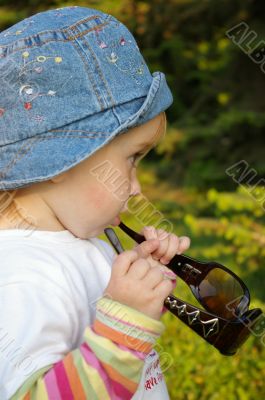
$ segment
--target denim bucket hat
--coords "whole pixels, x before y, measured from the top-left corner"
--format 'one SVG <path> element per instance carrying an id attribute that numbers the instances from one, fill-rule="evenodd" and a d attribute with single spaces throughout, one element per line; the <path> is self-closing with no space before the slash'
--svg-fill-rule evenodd
<path id="1" fill-rule="evenodd" d="M 155 72 L 151 74 L 130 31 L 114 17 L 96 9 L 74 6 L 41 12 L 21 21 L 0 34 L 0 83 L 1 87 L 0 108 L 0 190 L 16 189 L 30 184 L 47 180 L 71 168 L 91 155 L 115 137 L 133 127 L 143 124 L 168 108 L 174 101 L 163 72 Z"/>

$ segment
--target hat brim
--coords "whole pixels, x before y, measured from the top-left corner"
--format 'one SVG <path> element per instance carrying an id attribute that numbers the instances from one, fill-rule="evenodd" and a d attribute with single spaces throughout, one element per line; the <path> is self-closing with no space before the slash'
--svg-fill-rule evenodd
<path id="1" fill-rule="evenodd" d="M 152 82 L 146 97 L 142 97 L 120 105 L 91 116 L 79 120 L 61 127 L 22 141 L 20 147 L 17 142 L 3 146 L 1 150 L 0 169 L 0 190 L 12 190 L 28 186 L 34 183 L 45 181 L 73 167 L 93 154 L 109 142 L 116 136 L 127 131 L 129 129 L 144 124 L 168 108 L 173 103 L 173 97 L 165 79 L 165 75 L 161 72 L 154 72 Z M 91 128 L 96 126 L 100 127 L 97 132 Z M 105 122 L 108 121 L 107 127 Z"/>

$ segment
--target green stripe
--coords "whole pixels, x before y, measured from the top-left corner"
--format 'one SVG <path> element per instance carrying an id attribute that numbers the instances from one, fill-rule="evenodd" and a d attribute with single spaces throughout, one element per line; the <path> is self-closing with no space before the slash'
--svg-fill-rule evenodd
<path id="1" fill-rule="evenodd" d="M 71 352 L 73 356 L 74 364 L 78 372 L 79 377 L 83 387 L 83 389 L 86 395 L 86 398 L 90 400 L 99 400 L 98 396 L 89 382 L 89 380 L 92 378 L 88 376 L 87 375 L 82 364 L 87 362 L 83 359 L 82 352 L 78 349 L 77 349 Z"/>
<path id="2" fill-rule="evenodd" d="M 53 364 L 52 364 L 42 368 L 29 377 L 18 390 L 10 399 L 11 400 L 16 400 L 20 398 L 21 397 L 22 398 L 30 391 L 31 396 L 33 395 L 34 396 L 35 391 L 34 390 L 34 386 L 33 386 L 40 377 L 45 374 L 45 372 L 52 368 L 53 366 Z M 31 400 L 35 398 L 33 397 L 32 396 L 31 399 Z"/>
<path id="3" fill-rule="evenodd" d="M 88 344 L 99 359 L 103 361 L 104 363 L 108 364 L 117 371 L 124 376 L 136 383 L 139 383 L 139 375 L 141 374 L 144 361 L 139 359 L 131 354 L 133 353 L 122 351 L 124 350 L 118 349 L 124 354 L 124 358 L 120 359 L 117 358 L 117 353 L 113 352 L 108 347 L 100 346 L 90 338 L 88 338 Z M 104 341 L 102 339 L 101 343 Z"/>
<path id="4" fill-rule="evenodd" d="M 119 321 L 117 321 L 112 318 L 107 316 L 100 313 L 97 314 L 97 319 L 104 324 L 115 330 L 132 337 L 135 338 L 139 339 L 150 344 L 154 344 L 154 343 L 159 336 L 148 332 L 143 331 L 141 328 L 138 328 L 134 326 L 130 326 L 126 325 Z"/>
<path id="5" fill-rule="evenodd" d="M 165 330 L 164 324 L 160 321 L 152 318 L 137 310 L 118 302 L 112 300 L 107 298 L 101 298 L 97 304 L 97 311 L 102 311 L 111 316 L 115 316 L 115 317 L 120 319 L 124 319 L 124 314 L 130 321 L 132 320 L 141 321 L 140 325 L 148 329 L 160 334 Z"/>

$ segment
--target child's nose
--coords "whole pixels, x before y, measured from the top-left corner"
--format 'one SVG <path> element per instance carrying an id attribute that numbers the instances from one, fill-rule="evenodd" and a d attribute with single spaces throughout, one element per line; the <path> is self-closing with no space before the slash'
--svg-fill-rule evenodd
<path id="1" fill-rule="evenodd" d="M 141 192 L 141 186 L 139 182 L 135 171 L 134 173 L 131 181 L 131 185 L 130 196 L 135 196 L 140 194 Z"/>

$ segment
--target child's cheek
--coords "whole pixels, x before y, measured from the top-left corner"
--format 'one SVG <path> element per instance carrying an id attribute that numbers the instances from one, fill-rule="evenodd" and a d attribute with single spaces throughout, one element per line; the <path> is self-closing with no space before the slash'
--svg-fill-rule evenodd
<path id="1" fill-rule="evenodd" d="M 117 205 L 117 199 L 113 193 L 104 185 L 100 183 L 92 186 L 91 186 L 87 192 L 87 198 L 89 206 L 93 208 L 93 209 L 105 211 L 110 211 L 112 207 L 113 206 Z"/>

